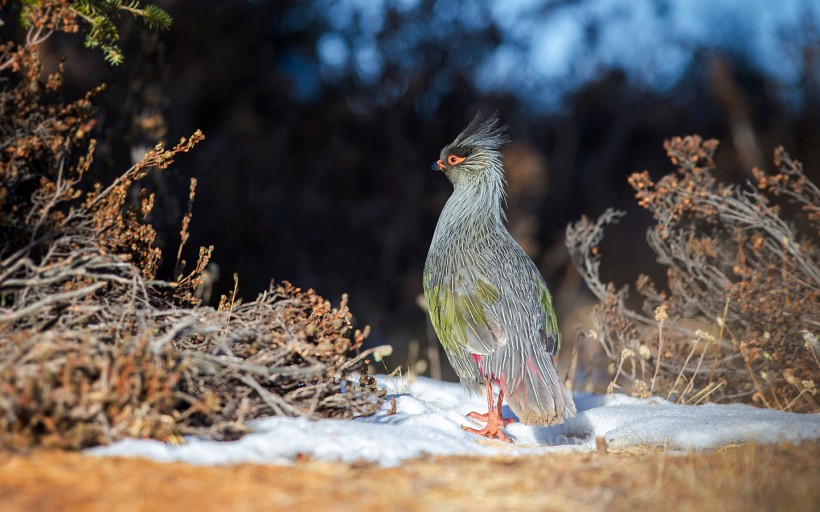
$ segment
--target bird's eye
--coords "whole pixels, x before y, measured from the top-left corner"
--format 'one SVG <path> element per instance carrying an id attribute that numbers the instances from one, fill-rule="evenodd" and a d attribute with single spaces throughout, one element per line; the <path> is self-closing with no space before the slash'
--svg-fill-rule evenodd
<path id="1" fill-rule="evenodd" d="M 465 159 L 464 157 L 460 157 L 456 155 L 450 155 L 447 160 L 450 165 L 456 165 L 464 161 Z"/>

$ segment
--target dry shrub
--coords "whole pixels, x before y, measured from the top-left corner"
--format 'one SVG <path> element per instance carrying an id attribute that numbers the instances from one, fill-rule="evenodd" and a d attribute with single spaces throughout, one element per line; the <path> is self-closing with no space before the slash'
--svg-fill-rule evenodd
<path id="1" fill-rule="evenodd" d="M 628 307 L 628 287 L 617 289 L 613 283 L 603 284 L 599 275 L 601 256 L 598 249 L 605 225 L 616 221 L 625 213 L 608 209 L 595 223 L 585 218 L 567 228 L 567 245 L 575 264 L 600 302 L 594 310 L 591 336 L 601 342 L 614 375 L 609 391 L 619 388 L 643 397 L 653 393 L 684 403 L 698 403 L 706 400 L 754 403 L 766 407 L 805 412 L 818 410 L 815 385 L 820 377 L 817 335 L 820 319 L 820 190 L 802 173 L 802 167 L 780 148 L 775 151 L 776 175 L 753 169 L 756 182 L 740 186 L 720 183 L 715 177 L 713 156 L 719 142 L 692 136 L 667 141 L 664 148 L 677 170 L 654 183 L 647 172 L 634 173 L 629 179 L 640 205 L 652 213 L 654 224 L 647 232 L 648 243 L 667 270 L 666 291 L 661 291 L 645 274 L 638 277 L 635 289 L 643 299 L 642 312 Z"/>
<path id="2" fill-rule="evenodd" d="M 63 68 L 44 76 L 37 47 L 54 30 L 76 31 L 75 15 L 69 2 L 51 1 L 25 12 L 32 17 L 25 43 L 7 42 L 0 45 L 0 67 L 5 85 L 0 94 L 0 390 L 0 444 L 16 447 L 39 445 L 76 448 L 109 442 L 127 436 L 166 439 L 190 433 L 217 439 L 232 439 L 248 431 L 246 420 L 265 415 L 347 418 L 376 412 L 384 394 L 366 374 L 365 358 L 373 350 L 358 354 L 368 331 L 353 330 L 345 296 L 337 309 L 310 290 L 304 291 L 287 284 L 273 287 L 248 304 L 224 297 L 218 309 L 200 306 L 200 294 L 213 248 L 200 248 L 196 264 L 188 272 L 182 255 L 191 219 L 190 209 L 183 219 L 175 275 L 170 281 L 156 277 L 162 253 L 154 244 L 156 233 L 148 221 L 154 198 L 139 186 L 150 171 L 166 169 L 178 154 L 186 152 L 205 138 L 199 130 L 170 149 L 159 144 L 109 186 L 85 186 L 96 143 L 87 139 L 94 124 L 93 92 L 67 105 L 57 98 Z M 189 200 L 194 200 L 196 184 L 192 179 Z"/>
<path id="3" fill-rule="evenodd" d="M 346 418 L 371 414 L 379 408 L 384 393 L 364 371 L 364 359 L 371 351 L 350 358 L 351 352 L 359 350 L 367 333 L 352 329 L 345 298 L 337 309 L 311 291 L 304 291 L 287 284 L 274 287 L 254 301 L 219 310 L 208 308 L 155 307 L 138 300 L 103 301 L 85 296 L 40 307 L 13 329 L 3 328 L 0 334 L 0 440 L 7 446 L 43 445 L 73 448 L 102 444 L 125 437 L 149 437 L 166 440 L 172 436 L 195 434 L 214 439 L 233 439 L 249 431 L 246 420 L 269 415 Z M 75 325 L 19 327 L 58 309 L 67 309 L 60 318 Z M 97 278 L 93 281 L 135 292 L 131 287 Z M 106 315 L 90 311 L 104 304 Z M 360 374 L 354 383 L 350 381 L 351 374 Z"/>

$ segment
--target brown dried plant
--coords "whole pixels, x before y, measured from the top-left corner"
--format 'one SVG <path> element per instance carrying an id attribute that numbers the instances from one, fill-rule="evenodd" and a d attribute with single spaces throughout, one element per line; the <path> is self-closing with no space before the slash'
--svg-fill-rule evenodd
<path id="1" fill-rule="evenodd" d="M 705 141 L 696 136 L 667 140 L 664 148 L 677 170 L 654 182 L 646 171 L 632 174 L 629 179 L 640 206 L 651 212 L 655 223 L 647 232 L 647 242 L 667 271 L 666 289 L 662 291 L 645 275 L 638 276 L 635 289 L 644 300 L 641 312 L 628 306 L 629 288 L 601 282 L 599 271 L 601 256 L 599 249 L 605 225 L 618 221 L 625 213 L 608 209 L 595 223 L 586 217 L 567 228 L 567 246 L 575 264 L 600 302 L 593 311 L 591 336 L 601 343 L 615 373 L 609 391 L 619 388 L 639 396 L 655 394 L 683 403 L 699 403 L 704 401 L 747 402 L 771 408 L 804 412 L 818 411 L 815 385 L 820 377 L 817 335 L 820 325 L 820 190 L 802 173 L 802 167 L 780 148 L 775 151 L 776 175 L 754 168 L 755 183 L 737 186 L 720 183 L 714 176 L 716 140 Z"/>
<path id="2" fill-rule="evenodd" d="M 62 68 L 44 76 L 37 46 L 55 30 L 72 30 L 74 21 L 66 2 L 46 2 L 28 13 L 34 17 L 25 42 L 4 42 L 0 47 L 0 68 L 4 86 L 0 93 L 0 320 L 0 445 L 19 447 L 41 445 L 75 448 L 110 442 L 126 436 L 171 439 L 190 433 L 218 439 L 234 438 L 248 431 L 246 420 L 272 414 L 346 418 L 374 413 L 384 397 L 365 370 L 368 351 L 360 351 L 368 330 L 353 330 L 345 296 L 337 309 L 310 290 L 303 291 L 288 284 L 273 286 L 251 303 L 224 299 L 218 309 L 201 306 L 197 291 L 205 279 L 213 247 L 200 248 L 195 267 L 187 272 L 182 256 L 191 220 L 191 206 L 183 219 L 174 278 L 169 281 L 156 277 L 162 253 L 154 244 L 156 233 L 148 221 L 154 199 L 139 184 L 152 171 L 166 169 L 178 154 L 189 151 L 205 137 L 198 131 L 169 149 L 161 143 L 108 186 L 86 186 L 96 141 L 87 139 L 94 125 L 94 91 L 67 105 L 54 98 L 61 81 Z M 140 193 L 138 204 L 127 204 L 134 188 Z M 197 182 L 192 180 L 188 202 L 193 202 Z"/>

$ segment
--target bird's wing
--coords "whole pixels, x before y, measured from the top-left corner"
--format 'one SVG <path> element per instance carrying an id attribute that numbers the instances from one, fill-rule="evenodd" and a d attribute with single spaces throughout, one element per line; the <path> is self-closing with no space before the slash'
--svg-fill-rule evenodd
<path id="1" fill-rule="evenodd" d="M 426 294 L 434 326 L 445 349 L 452 350 L 465 349 L 474 354 L 483 355 L 491 354 L 507 343 L 508 337 L 495 315 L 493 306 L 499 301 L 500 295 L 496 286 L 473 268 L 466 268 L 447 276 L 436 285 L 426 289 Z"/>
<path id="2" fill-rule="evenodd" d="M 536 286 L 536 300 L 542 316 L 541 327 L 539 334 L 540 340 L 547 352 L 554 356 L 560 348 L 561 340 L 551 294 L 543 278 L 533 263 L 531 270 Z"/>

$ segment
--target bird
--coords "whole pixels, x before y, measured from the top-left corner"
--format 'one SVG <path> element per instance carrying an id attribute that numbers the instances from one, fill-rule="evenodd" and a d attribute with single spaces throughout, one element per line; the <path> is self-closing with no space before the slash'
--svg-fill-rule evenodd
<path id="1" fill-rule="evenodd" d="M 471 412 L 467 416 L 487 424 L 479 429 L 461 425 L 466 431 L 488 438 L 512 442 L 501 429 L 516 419 L 503 417 L 502 408 L 505 397 L 511 411 L 524 425 L 548 425 L 560 423 L 577 414 L 572 395 L 558 376 L 554 358 L 560 346 L 560 337 L 551 294 L 538 268 L 506 228 L 506 179 L 500 152 L 501 146 L 508 142 L 507 127 L 501 124 L 498 113 L 485 118 L 480 111 L 454 141 L 443 148 L 432 169 L 443 173 L 453 185 L 453 191 L 442 210 L 433 235 L 423 270 L 423 289 L 428 312 L 436 334 L 462 385 L 472 392 L 486 391 L 488 413 Z M 498 400 L 494 400 L 494 386 L 498 387 Z"/>

